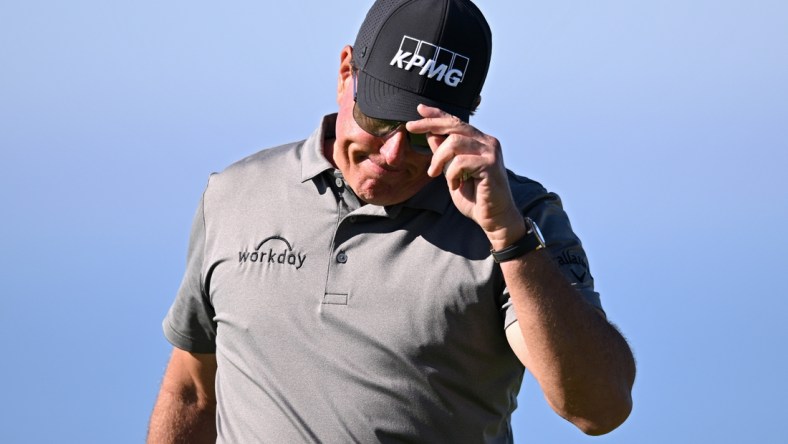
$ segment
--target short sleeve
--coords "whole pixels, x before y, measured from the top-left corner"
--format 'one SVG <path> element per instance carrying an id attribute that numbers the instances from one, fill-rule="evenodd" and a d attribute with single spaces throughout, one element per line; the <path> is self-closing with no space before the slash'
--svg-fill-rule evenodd
<path id="1" fill-rule="evenodd" d="M 205 218 L 204 211 L 204 195 L 201 199 L 193 221 L 188 248 L 186 270 L 175 300 L 168 312 L 163 322 L 164 335 L 173 346 L 186 351 L 198 353 L 215 353 L 216 328 L 215 313 L 209 297 L 205 292 L 204 277 Z"/>
<path id="2" fill-rule="evenodd" d="M 523 210 L 524 216 L 530 217 L 539 227 L 545 240 L 547 251 L 558 266 L 564 276 L 586 301 L 596 308 L 604 313 L 599 294 L 594 288 L 594 280 L 591 274 L 587 257 L 581 242 L 572 229 L 569 219 L 562 206 L 560 198 L 555 193 L 547 193 L 544 197 Z M 506 302 L 503 308 L 505 312 L 505 328 L 516 321 L 516 315 L 506 289 Z"/>

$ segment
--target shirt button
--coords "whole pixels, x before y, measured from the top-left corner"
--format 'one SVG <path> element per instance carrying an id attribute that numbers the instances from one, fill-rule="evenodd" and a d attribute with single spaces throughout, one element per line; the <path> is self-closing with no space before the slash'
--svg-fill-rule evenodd
<path id="1" fill-rule="evenodd" d="M 343 251 L 341 251 L 336 257 L 337 261 L 340 263 L 346 263 L 348 258 L 345 252 Z"/>
<path id="2" fill-rule="evenodd" d="M 340 188 L 342 188 L 344 184 L 342 179 L 340 178 L 336 178 L 335 181 L 336 186 Z"/>

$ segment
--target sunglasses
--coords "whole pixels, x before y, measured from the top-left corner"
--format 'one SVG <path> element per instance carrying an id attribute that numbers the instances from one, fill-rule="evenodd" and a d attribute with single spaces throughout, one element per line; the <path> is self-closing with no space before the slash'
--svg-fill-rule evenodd
<path id="1" fill-rule="evenodd" d="M 388 120 L 375 118 L 368 116 L 361 111 L 357 103 L 357 76 L 355 68 L 352 73 L 353 77 L 353 94 L 354 100 L 353 117 L 358 126 L 371 135 L 382 138 L 387 138 L 405 126 L 405 121 Z M 432 151 L 429 146 L 427 140 L 427 134 L 412 133 L 405 130 L 408 141 L 413 150 L 417 153 L 431 155 Z"/>

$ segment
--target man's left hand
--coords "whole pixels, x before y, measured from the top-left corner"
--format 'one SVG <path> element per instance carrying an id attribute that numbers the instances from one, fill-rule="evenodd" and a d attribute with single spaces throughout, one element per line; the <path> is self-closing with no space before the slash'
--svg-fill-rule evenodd
<path id="1" fill-rule="evenodd" d="M 428 173 L 432 178 L 444 173 L 454 204 L 463 214 L 476 222 L 486 233 L 494 250 L 501 249 L 513 243 L 524 235 L 526 231 L 522 216 L 515 206 L 509 186 L 500 143 L 496 138 L 486 134 L 460 119 L 437 108 L 419 104 L 418 111 L 423 119 L 406 123 L 408 132 L 428 134 L 428 142 L 433 152 L 433 157 Z"/>

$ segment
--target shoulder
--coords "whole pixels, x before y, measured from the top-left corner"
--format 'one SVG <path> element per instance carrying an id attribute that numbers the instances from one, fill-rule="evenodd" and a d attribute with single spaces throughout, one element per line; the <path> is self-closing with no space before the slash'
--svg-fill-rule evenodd
<path id="1" fill-rule="evenodd" d="M 230 165 L 221 172 L 211 174 L 203 196 L 205 211 L 209 209 L 216 210 L 220 208 L 235 207 L 243 208 L 245 204 L 249 204 L 260 199 L 264 201 L 271 199 L 281 194 L 282 189 L 300 181 L 300 173 L 301 169 L 300 152 L 304 141 L 300 141 L 262 150 L 244 158 Z"/>
<path id="2" fill-rule="evenodd" d="M 509 186 L 516 205 L 520 209 L 523 214 L 529 213 L 532 209 L 545 203 L 556 204 L 560 209 L 561 205 L 559 196 L 552 192 L 550 192 L 540 183 L 527 177 L 519 175 L 507 169 Z"/>
<path id="3" fill-rule="evenodd" d="M 518 207 L 522 213 L 535 221 L 539 227 L 547 243 L 547 251 L 558 266 L 561 271 L 573 286 L 582 293 L 585 299 L 598 309 L 602 310 L 599 293 L 594 290 L 594 280 L 590 272 L 587 257 L 581 241 L 574 231 L 568 216 L 558 195 L 545 189 L 540 183 L 525 177 L 516 175 L 509 170 L 509 181 L 513 196 Z"/>
<path id="4" fill-rule="evenodd" d="M 208 189 L 217 192 L 230 189 L 234 192 L 249 188 L 256 188 L 271 182 L 285 182 L 289 179 L 298 180 L 301 168 L 300 153 L 304 141 L 300 141 L 261 150 L 230 165 L 222 171 L 210 175 Z"/>
<path id="5" fill-rule="evenodd" d="M 230 165 L 221 172 L 212 174 L 212 181 L 219 180 L 230 181 L 237 179 L 246 178 L 250 176 L 257 176 L 261 171 L 272 170 L 280 170 L 283 172 L 300 169 L 301 148 L 303 145 L 304 141 L 299 141 L 261 150 Z"/>
<path id="6" fill-rule="evenodd" d="M 517 207 L 524 216 L 528 216 L 536 222 L 546 239 L 550 238 L 550 242 L 574 246 L 581 244 L 572 228 L 571 224 L 560 197 L 555 193 L 549 191 L 538 182 L 523 176 L 522 177 L 508 170 L 510 187 Z"/>

